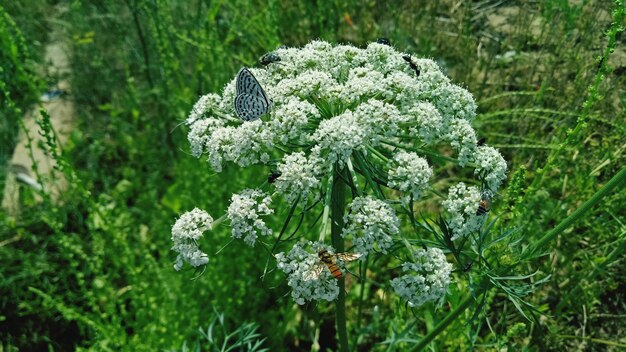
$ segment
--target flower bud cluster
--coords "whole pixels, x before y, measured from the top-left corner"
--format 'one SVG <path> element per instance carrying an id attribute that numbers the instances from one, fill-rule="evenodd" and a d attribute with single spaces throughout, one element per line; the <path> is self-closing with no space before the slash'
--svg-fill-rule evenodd
<path id="1" fill-rule="evenodd" d="M 393 209 L 386 203 L 378 199 L 371 197 L 356 197 L 351 204 L 349 213 L 344 218 L 346 225 L 341 235 L 345 238 L 351 238 L 355 247 L 355 251 L 365 256 L 375 250 L 386 253 L 393 243 L 391 236 L 399 234 L 399 221 Z"/>
<path id="2" fill-rule="evenodd" d="M 395 278 L 391 281 L 391 285 L 395 292 L 402 298 L 408 302 L 409 306 L 414 307 L 418 307 L 429 301 L 441 301 L 445 295 L 451 280 L 452 265 L 446 261 L 446 257 L 441 249 L 435 248 L 423 249 L 419 248 L 413 253 L 414 261 L 403 263 L 402 268 L 405 275 Z"/>
<path id="3" fill-rule="evenodd" d="M 319 250 L 323 248 L 331 251 L 331 248 L 316 242 L 305 241 L 305 242 L 295 244 L 291 250 L 286 253 L 282 252 L 275 255 L 277 262 L 277 268 L 281 270 L 288 276 L 287 283 L 292 289 L 291 293 L 292 297 L 296 303 L 302 305 L 307 301 L 320 300 L 333 301 L 339 295 L 339 288 L 335 279 L 328 270 L 324 267 L 316 253 L 311 253 L 304 248 L 308 247 Z"/>
<path id="4" fill-rule="evenodd" d="M 269 207 L 272 198 L 263 191 L 252 189 L 247 189 L 238 194 L 233 194 L 231 198 L 231 203 L 228 208 L 227 215 L 231 222 L 233 238 L 243 238 L 244 242 L 250 246 L 254 246 L 258 235 L 269 236 L 272 234 L 272 230 L 267 226 L 261 216 L 266 216 L 271 214 L 275 211 Z"/>
<path id="5" fill-rule="evenodd" d="M 197 241 L 203 236 L 203 233 L 211 228 L 213 221 L 212 217 L 205 211 L 196 208 L 191 211 L 184 213 L 175 223 L 172 228 L 171 234 L 171 238 L 174 244 L 172 250 L 178 253 L 174 266 L 177 271 L 181 269 L 184 262 L 188 262 L 192 266 L 197 267 L 208 263 L 208 256 L 199 249 Z"/>

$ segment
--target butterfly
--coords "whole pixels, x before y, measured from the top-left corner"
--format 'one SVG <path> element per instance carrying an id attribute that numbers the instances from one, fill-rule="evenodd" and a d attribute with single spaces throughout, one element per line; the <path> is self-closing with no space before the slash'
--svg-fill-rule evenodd
<path id="1" fill-rule="evenodd" d="M 234 103 L 234 107 L 237 114 L 243 121 L 253 121 L 257 119 L 268 112 L 272 104 L 265 92 L 257 80 L 248 69 L 244 67 L 238 73 L 236 77 L 236 97 Z"/>

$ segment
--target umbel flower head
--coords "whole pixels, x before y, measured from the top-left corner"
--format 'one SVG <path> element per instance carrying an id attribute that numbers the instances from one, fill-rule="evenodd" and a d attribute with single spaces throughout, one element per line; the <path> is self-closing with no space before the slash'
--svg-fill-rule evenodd
<path id="1" fill-rule="evenodd" d="M 440 301 L 445 295 L 450 282 L 450 276 L 452 269 L 452 265 L 447 262 L 444 254 L 441 249 L 435 248 L 423 249 L 419 248 L 413 254 L 414 262 L 407 262 L 402 265 L 402 269 L 405 275 L 392 280 L 391 285 L 396 293 L 408 302 L 409 306 L 418 307 L 429 301 Z"/>
<path id="2" fill-rule="evenodd" d="M 303 241 L 305 242 L 295 244 L 291 250 L 287 253 L 280 252 L 275 255 L 278 269 L 282 270 L 288 277 L 287 282 L 292 289 L 291 295 L 296 303 L 302 305 L 307 301 L 316 300 L 322 300 L 331 301 L 335 299 L 339 293 L 339 289 L 337 282 L 328 270 L 324 270 L 319 260 L 317 252 L 322 249 L 331 250 L 333 249 L 318 242 Z M 312 248 L 312 253 L 306 250 L 307 247 Z"/>
<path id="3" fill-rule="evenodd" d="M 476 104 L 469 91 L 452 83 L 431 59 L 412 58 L 411 65 L 403 57 L 403 53 L 388 45 L 373 43 L 363 49 L 348 45 L 334 45 L 321 41 L 313 41 L 301 48 L 279 48 L 273 53 L 281 61 L 268 63 L 265 67 L 243 70 L 247 83 L 237 85 L 237 78 L 226 84 L 221 94 L 210 93 L 200 98 L 187 119 L 192 154 L 206 159 L 217 173 L 230 165 L 244 167 L 264 165 L 276 175 L 270 182 L 233 195 L 225 217 L 230 220 L 233 236 L 253 247 L 260 235 L 273 241 L 273 232 L 263 219 L 273 213 L 285 214 L 270 208 L 272 199 L 280 197 L 293 207 L 289 217 L 299 205 L 303 215 L 320 214 L 319 208 L 330 209 L 332 182 L 344 182 L 349 185 L 353 195 L 341 234 L 365 258 L 375 252 L 383 255 L 395 245 L 409 243 L 398 238 L 410 236 L 401 232 L 406 227 L 396 212 L 400 206 L 404 214 L 411 214 L 414 201 L 442 193 L 433 190 L 433 182 L 443 177 L 433 165 L 449 162 L 472 171 L 476 180 L 463 179 L 469 184 L 451 182 L 437 183 L 450 185 L 448 198 L 441 201 L 454 240 L 467 237 L 481 228 L 485 218 L 475 215 L 483 194 L 495 194 L 506 176 L 506 163 L 498 151 L 490 146 L 479 146 L 471 124 L 476 115 Z M 310 275 L 312 268 L 319 268 L 318 250 L 322 248 L 333 254 L 334 249 L 324 244 L 327 221 L 320 221 L 320 238 L 315 243 L 316 230 L 300 234 L 305 241 L 275 255 L 279 267 L 287 276 L 294 300 L 300 304 L 313 300 L 334 300 L 339 290 L 336 281 L 327 269 L 316 275 Z M 414 251 L 415 262 L 403 264 L 406 275 L 393 281 L 392 285 L 399 294 L 414 305 L 442 297 L 449 282 L 450 267 L 440 249 Z M 242 106 L 256 103 L 262 108 L 240 118 Z M 346 177 L 337 177 L 339 169 Z M 178 252 L 189 252 L 178 246 Z"/>
<path id="4" fill-rule="evenodd" d="M 444 208 L 450 213 L 449 224 L 452 234 L 451 240 L 455 240 L 459 238 L 464 237 L 475 231 L 479 230 L 482 225 L 482 218 L 476 214 L 477 206 L 480 202 L 481 198 L 481 192 L 476 186 L 466 186 L 462 181 L 460 183 L 450 188 L 448 198 L 443 203 Z"/>
<path id="5" fill-rule="evenodd" d="M 272 230 L 267 227 L 265 223 L 260 217 L 273 213 L 273 209 L 269 208 L 269 204 L 272 199 L 262 191 L 258 190 L 247 189 L 238 194 L 234 194 L 231 199 L 231 203 L 226 214 L 231 221 L 233 238 L 243 238 L 245 243 L 253 247 L 259 234 L 264 236 L 268 236 L 272 234 Z"/>
<path id="6" fill-rule="evenodd" d="M 300 153 L 297 162 L 302 166 L 302 160 L 308 160 L 306 169 L 313 177 L 322 178 L 317 172 L 337 163 L 340 167 L 356 152 L 367 154 L 369 148 L 385 148 L 399 144 L 409 147 L 448 145 L 456 151 L 460 165 L 473 164 L 477 174 L 495 189 L 505 177 L 506 165 L 499 153 L 483 152 L 477 145 L 476 135 L 470 124 L 475 117 L 476 105 L 470 93 L 464 89 L 451 83 L 434 61 L 427 59 L 413 59 L 420 69 L 419 77 L 394 48 L 383 44 L 373 43 L 363 50 L 349 45 L 333 45 L 322 41 L 314 41 L 301 48 L 278 48 L 275 53 L 281 58 L 280 62 L 261 69 L 249 68 L 273 103 L 272 109 L 258 121 L 246 122 L 239 119 L 234 109 L 236 79 L 226 85 L 221 96 L 211 93 L 200 98 L 187 119 L 191 149 L 195 156 L 206 154 L 208 160 L 216 171 L 221 171 L 225 162 L 232 162 L 240 166 L 275 163 L 277 158 L 284 166 L 296 162 L 292 153 Z M 404 153 L 396 156 L 389 168 L 397 171 L 391 181 L 400 191 L 418 196 L 423 192 L 432 173 L 427 159 L 418 153 L 414 155 Z M 314 191 L 321 183 L 308 181 L 301 185 L 287 185 L 283 182 L 277 185 L 278 191 L 290 200 Z M 407 173 L 405 169 L 412 166 L 418 167 L 414 174 Z"/>
<path id="7" fill-rule="evenodd" d="M 347 225 L 342 232 L 342 236 L 351 238 L 355 246 L 357 252 L 365 256 L 376 249 L 386 254 L 388 248 L 393 244 L 391 235 L 397 235 L 399 231 L 399 221 L 393 209 L 383 201 L 370 197 L 357 197 L 353 201 L 350 207 L 350 212 L 345 217 L 345 221 Z"/>
<path id="8" fill-rule="evenodd" d="M 202 237 L 204 232 L 212 227 L 213 218 L 206 212 L 195 207 L 193 210 L 185 213 L 176 221 L 172 228 L 171 234 L 171 238 L 174 244 L 172 250 L 179 253 L 175 262 L 174 267 L 177 271 L 181 269 L 184 262 L 188 262 L 192 266 L 197 267 L 208 263 L 208 256 L 199 249 L 197 241 Z"/>

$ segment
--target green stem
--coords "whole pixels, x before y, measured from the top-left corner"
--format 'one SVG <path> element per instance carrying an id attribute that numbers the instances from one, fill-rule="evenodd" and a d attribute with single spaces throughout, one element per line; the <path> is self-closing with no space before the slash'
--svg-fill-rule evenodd
<path id="1" fill-rule="evenodd" d="M 369 257 L 366 257 L 362 265 L 362 269 L 360 273 L 360 279 L 361 285 L 360 289 L 358 306 L 357 313 L 357 331 L 359 331 L 361 326 L 361 321 L 363 304 L 365 287 L 365 281 L 367 273 L 367 269 L 368 265 Z"/>
<path id="2" fill-rule="evenodd" d="M 352 163 L 350 158 L 347 159 L 347 164 L 350 174 L 352 178 L 352 182 L 355 190 L 358 196 L 360 197 L 362 196 L 362 192 L 358 184 L 358 179 Z"/>
<path id="3" fill-rule="evenodd" d="M 557 335 L 557 337 L 561 338 L 576 339 L 590 341 L 595 343 L 602 344 L 610 346 L 621 347 L 623 348 L 626 347 L 626 344 L 621 343 L 613 341 L 602 339 L 587 337 L 571 335 Z"/>
<path id="4" fill-rule="evenodd" d="M 345 166 L 341 171 L 337 166 L 335 169 L 331 199 L 331 206 L 332 210 L 331 217 L 331 238 L 334 249 L 337 253 L 346 251 L 343 239 L 341 235 L 344 225 L 343 219 L 345 206 L 345 200 L 346 184 L 341 180 L 347 178 L 346 170 Z M 345 352 L 349 351 L 348 337 L 347 333 L 346 322 L 345 291 L 345 278 L 343 277 L 338 280 L 339 294 L 336 303 L 336 324 L 339 341 L 339 351 Z"/>
<path id="5" fill-rule="evenodd" d="M 567 306 L 570 301 L 583 287 L 583 283 L 587 284 L 594 281 L 597 276 L 606 269 L 606 267 L 618 260 L 619 257 L 622 256 L 626 247 L 626 238 L 625 236 L 626 232 L 623 232 L 617 237 L 620 238 L 615 246 L 615 247 L 606 258 L 606 259 L 598 264 L 587 278 L 578 282 L 574 288 L 562 299 L 560 301 L 555 309 L 558 314 L 566 306 Z"/>
<path id="6" fill-rule="evenodd" d="M 369 145 L 368 144 L 367 148 L 372 154 L 376 156 L 381 160 L 385 162 L 385 163 L 389 161 L 389 159 L 379 151 L 373 147 Z"/>
<path id="7" fill-rule="evenodd" d="M 469 308 L 474 301 L 474 299 L 471 295 L 467 297 L 452 311 L 432 330 L 417 344 L 412 348 L 412 351 L 419 351 L 423 349 L 437 336 L 449 325 L 457 318 L 468 308 Z M 480 286 L 479 290 L 485 290 L 484 286 Z M 477 297 L 483 292 L 479 291 Z"/>
<path id="8" fill-rule="evenodd" d="M 623 167 L 612 179 L 608 181 L 606 185 L 599 190 L 588 200 L 584 203 L 569 216 L 547 233 L 533 245 L 531 245 L 523 256 L 529 258 L 560 234 L 575 222 L 582 217 L 583 214 L 598 203 L 615 188 L 623 186 L 626 179 L 626 167 Z"/>
<path id="9" fill-rule="evenodd" d="M 323 216 L 322 220 L 322 224 L 319 238 L 319 242 L 324 243 L 327 231 L 328 218 L 330 211 L 330 205 L 332 201 L 331 197 L 334 193 L 333 189 L 334 183 L 334 167 L 330 169 L 330 174 L 328 178 L 326 192 L 325 196 Z"/>

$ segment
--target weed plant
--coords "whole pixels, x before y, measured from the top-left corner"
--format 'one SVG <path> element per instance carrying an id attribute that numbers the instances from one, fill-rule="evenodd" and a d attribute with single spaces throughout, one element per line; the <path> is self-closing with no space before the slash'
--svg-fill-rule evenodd
<path id="1" fill-rule="evenodd" d="M 76 106 L 76 125 L 67 144 L 59 148 L 46 111 L 37 115 L 48 141 L 44 147 L 71 183 L 59 202 L 53 203 L 43 190 L 41 203 L 25 195 L 19 217 L 0 212 L 0 339 L 3 350 L 84 349 L 115 350 L 235 350 L 255 346 L 272 350 L 337 349 L 334 303 L 295 305 L 281 272 L 264 272 L 267 255 L 237 240 L 212 257 L 200 276 L 194 271 L 174 272 L 170 233 L 173 219 L 196 206 L 217 215 L 227 208 L 232 194 L 266 179 L 268 170 L 225 169 L 219 174 L 190 154 L 183 121 L 200 95 L 220 91 L 243 66 L 254 67 L 259 57 L 280 45 L 299 48 L 314 39 L 363 47 L 383 36 L 398 50 L 434 59 L 450 79 L 474 94 L 478 108 L 473 127 L 505 156 L 510 170 L 503 188 L 494 196 L 488 231 L 518 240 L 516 249 L 500 243 L 483 254 L 517 277 L 486 277 L 479 264 L 456 266 L 450 290 L 441 309 L 430 303 L 415 310 L 389 293 L 382 282 L 355 281 L 347 300 L 347 334 L 354 350 L 466 350 L 617 350 L 626 347 L 624 317 L 626 283 L 623 255 L 626 240 L 624 182 L 625 89 L 624 4 L 620 1 L 567 2 L 546 0 L 512 5 L 494 1 L 472 2 L 254 2 L 237 0 L 228 2 L 127 0 L 94 2 L 38 1 L 3 3 L 0 9 L 0 120 L 2 124 L 1 163 L 6 164 L 16 139 L 20 116 L 31 107 L 46 82 L 57 80 L 34 68 L 33 61 L 44 67 L 41 56 L 48 28 L 61 28 L 71 49 L 71 90 L 67 96 Z M 218 227 L 210 233 L 212 243 L 229 243 L 230 228 Z M 288 211 L 266 221 L 269 227 L 280 228 Z M 455 168 L 441 170 L 452 177 L 465 177 Z M 397 278 L 402 271 L 389 270 L 380 275 Z M 426 216 L 437 212 L 427 207 Z"/>

